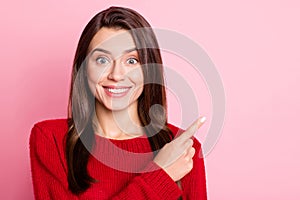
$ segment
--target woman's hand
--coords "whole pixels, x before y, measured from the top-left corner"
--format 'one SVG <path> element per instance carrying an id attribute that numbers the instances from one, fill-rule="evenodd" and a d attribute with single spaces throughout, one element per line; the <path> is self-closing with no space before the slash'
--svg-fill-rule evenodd
<path id="1" fill-rule="evenodd" d="M 162 168 L 174 181 L 178 181 L 192 170 L 193 166 L 193 157 L 195 153 L 195 149 L 193 147 L 193 141 L 191 138 L 202 125 L 206 119 L 205 117 L 201 117 L 195 121 L 188 129 L 169 143 L 166 144 L 160 151 L 154 159 L 154 162 Z"/>

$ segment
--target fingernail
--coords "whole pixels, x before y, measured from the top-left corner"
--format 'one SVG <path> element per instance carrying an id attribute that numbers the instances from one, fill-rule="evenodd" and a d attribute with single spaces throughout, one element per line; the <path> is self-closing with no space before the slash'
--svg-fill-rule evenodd
<path id="1" fill-rule="evenodd" d="M 200 121 L 201 123 L 205 122 L 206 118 L 204 115 L 201 119 L 200 117 Z"/>

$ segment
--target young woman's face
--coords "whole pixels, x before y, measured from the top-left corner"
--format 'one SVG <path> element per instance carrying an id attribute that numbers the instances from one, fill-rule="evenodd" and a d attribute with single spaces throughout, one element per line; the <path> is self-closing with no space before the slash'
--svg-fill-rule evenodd
<path id="1" fill-rule="evenodd" d="M 87 59 L 87 74 L 89 87 L 99 103 L 109 110 L 120 110 L 125 109 L 131 106 L 137 106 L 137 100 L 143 90 L 143 84 L 144 80 L 141 66 L 135 44 L 131 35 L 127 30 L 102 27 L 93 38 L 89 46 L 89 53 Z"/>

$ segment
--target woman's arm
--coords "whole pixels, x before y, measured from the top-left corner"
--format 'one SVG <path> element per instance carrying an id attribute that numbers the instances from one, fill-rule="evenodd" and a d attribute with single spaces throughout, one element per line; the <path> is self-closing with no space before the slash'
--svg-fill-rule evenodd
<path id="1" fill-rule="evenodd" d="M 196 152 L 193 158 L 193 168 L 189 174 L 188 174 L 181 180 L 183 192 L 183 199 L 190 200 L 207 200 L 206 182 L 205 169 L 204 161 L 201 148 L 201 144 L 199 142 L 195 137 L 194 139 L 194 143 L 193 147 L 195 148 Z"/>
<path id="2" fill-rule="evenodd" d="M 133 200 L 131 199 L 140 200 L 150 199 L 156 200 L 160 199 L 161 200 L 176 200 L 182 195 L 182 191 L 178 186 L 166 172 L 153 162 L 152 162 L 143 170 L 150 172 L 145 172 L 139 176 L 135 177 L 129 184 L 128 186 L 119 193 L 108 199 L 117 200 Z"/>
<path id="3" fill-rule="evenodd" d="M 60 199 L 61 200 L 67 199 L 74 200 L 79 199 L 68 190 L 66 170 L 63 166 L 61 158 L 57 147 L 54 142 L 53 138 L 47 138 L 52 135 L 46 134 L 41 129 L 41 128 L 35 125 L 32 130 L 30 137 L 30 156 L 32 177 L 34 193 L 35 199 L 40 200 Z"/>
<path id="4" fill-rule="evenodd" d="M 196 131 L 204 123 L 203 118 L 199 118 L 185 131 L 178 130 L 178 128 L 172 126 L 172 131 L 176 133 L 175 139 L 171 142 L 167 144 L 163 147 L 153 161 L 164 169 L 159 172 L 163 175 L 168 174 L 166 180 L 171 179 L 169 182 L 165 182 L 158 178 L 155 182 L 151 180 L 154 176 L 154 172 L 148 174 L 151 175 L 143 180 L 150 180 L 150 184 L 142 185 L 141 187 L 145 188 L 148 186 L 154 187 L 154 191 L 159 194 L 162 199 L 178 199 L 180 194 L 174 195 L 174 191 L 169 191 L 165 189 L 172 185 L 174 189 L 180 190 L 175 181 L 179 180 L 182 176 L 182 189 L 184 194 L 183 199 L 207 200 L 206 192 L 206 188 L 204 164 L 201 152 L 201 144 L 191 135 L 194 135 Z M 154 197 L 149 196 L 145 199 L 154 199 Z M 126 199 L 126 193 L 122 197 Z M 137 185 L 133 184 L 133 187 L 136 187 Z M 142 176 L 137 178 L 142 178 L 143 174 Z M 158 174 L 156 177 L 160 177 Z M 115 198 L 117 199 L 121 199 L 123 198 Z M 142 179 L 138 181 L 142 181 Z"/>

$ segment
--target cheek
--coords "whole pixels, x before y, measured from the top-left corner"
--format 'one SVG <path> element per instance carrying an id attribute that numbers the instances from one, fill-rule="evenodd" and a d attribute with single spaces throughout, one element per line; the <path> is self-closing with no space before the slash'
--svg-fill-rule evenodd
<path id="1" fill-rule="evenodd" d="M 106 67 L 100 67 L 94 64 L 89 63 L 87 67 L 87 77 L 89 81 L 96 84 L 97 83 L 103 79 L 106 75 L 106 71 L 107 71 Z"/>
<path id="2" fill-rule="evenodd" d="M 94 72 L 96 71 L 88 69 L 87 72 L 87 78 L 90 83 L 95 83 L 93 84 L 97 83 L 98 77 L 97 73 Z"/>
<path id="3" fill-rule="evenodd" d="M 95 94 L 96 86 L 103 78 L 104 76 L 104 70 L 102 70 L 97 67 L 90 65 L 88 67 L 87 65 L 87 70 L 86 75 L 87 73 L 87 78 L 89 86 L 90 89 L 93 94 Z"/>
<path id="4" fill-rule="evenodd" d="M 130 77 L 132 81 L 135 84 L 136 88 L 134 92 L 133 99 L 137 99 L 142 93 L 144 88 L 144 78 L 143 73 L 141 68 L 137 69 L 132 71 L 134 72 L 132 72 Z"/>
<path id="5" fill-rule="evenodd" d="M 144 79 L 143 74 L 141 67 L 140 67 L 138 68 L 137 68 L 131 71 L 130 73 L 130 77 L 131 79 L 137 86 L 142 87 L 143 87 L 144 83 Z"/>

